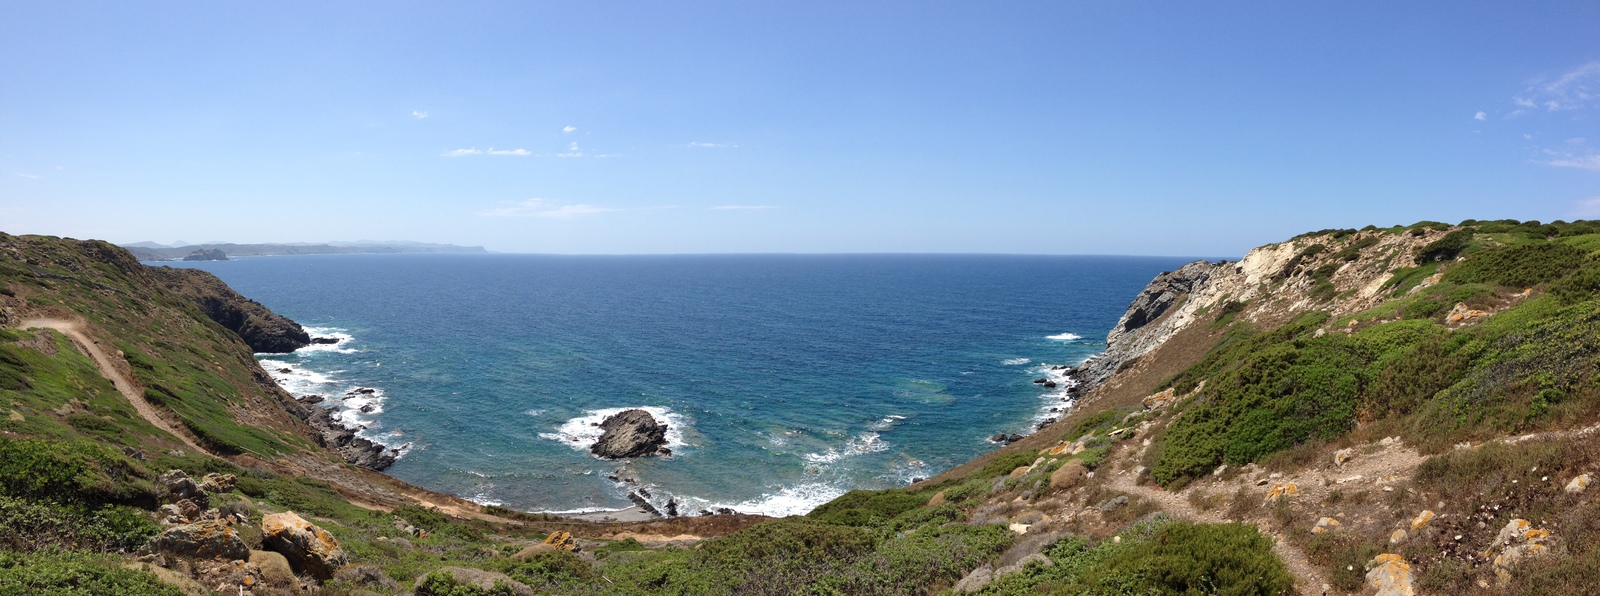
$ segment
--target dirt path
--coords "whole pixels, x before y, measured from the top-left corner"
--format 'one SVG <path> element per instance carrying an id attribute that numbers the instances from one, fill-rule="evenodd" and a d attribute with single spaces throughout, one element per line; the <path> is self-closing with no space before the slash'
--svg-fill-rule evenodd
<path id="1" fill-rule="evenodd" d="M 185 433 L 180 432 L 159 415 L 155 408 L 148 403 L 132 381 L 120 372 L 109 355 L 91 338 L 83 332 L 83 324 L 79 321 L 64 319 L 36 318 L 22 321 L 18 328 L 24 329 L 37 328 L 46 328 L 55 330 L 65 335 L 80 347 L 95 363 L 101 374 L 114 385 L 117 390 L 126 397 L 142 417 L 155 426 L 176 437 L 198 452 L 217 457 L 198 445 Z"/>
<path id="2" fill-rule="evenodd" d="M 1132 474 L 1114 475 L 1109 484 L 1111 489 L 1151 501 L 1168 514 L 1190 521 L 1204 523 L 1222 523 L 1225 519 L 1218 513 L 1199 511 L 1188 502 L 1187 498 L 1175 493 L 1135 484 L 1136 477 Z M 1274 551 L 1296 579 L 1296 591 L 1301 594 L 1322 594 L 1327 581 L 1323 573 L 1308 561 L 1304 553 L 1279 537 L 1274 536 Z M 1237 520 L 1249 522 L 1253 520 Z"/>

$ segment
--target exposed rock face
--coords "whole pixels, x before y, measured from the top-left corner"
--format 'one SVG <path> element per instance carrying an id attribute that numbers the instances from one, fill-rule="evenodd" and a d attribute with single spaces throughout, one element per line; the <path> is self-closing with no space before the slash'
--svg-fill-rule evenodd
<path id="1" fill-rule="evenodd" d="M 224 493 L 233 491 L 236 487 L 237 481 L 236 477 L 232 474 L 212 473 L 208 473 L 203 478 L 199 485 L 200 489 L 210 492 Z"/>
<path id="2" fill-rule="evenodd" d="M 229 260 L 225 253 L 221 249 L 202 249 L 196 250 L 183 257 L 182 261 L 222 261 Z"/>
<path id="3" fill-rule="evenodd" d="M 597 442 L 591 447 L 591 452 L 600 457 L 612 459 L 651 456 L 665 452 L 667 425 L 658 423 L 647 411 L 632 408 L 606 418 L 600 425 L 604 432 Z"/>
<path id="4" fill-rule="evenodd" d="M 176 504 L 186 500 L 191 502 L 201 510 L 210 508 L 209 496 L 204 492 L 199 484 L 194 481 L 182 470 L 173 469 L 168 471 L 160 476 L 158 481 L 166 490 L 165 499 L 167 503 Z"/>
<path id="5" fill-rule="evenodd" d="M 1174 271 L 1161 273 L 1135 298 L 1117 324 L 1107 336 L 1107 351 L 1102 355 L 1086 362 L 1075 370 L 1072 375 L 1086 390 L 1104 382 L 1125 362 L 1144 354 L 1159 345 L 1167 337 L 1146 332 L 1147 326 L 1158 319 L 1183 298 L 1208 281 L 1214 271 L 1222 265 L 1203 261 L 1194 261 Z"/>
<path id="6" fill-rule="evenodd" d="M 263 546 L 267 550 L 282 554 L 296 570 L 323 580 L 332 579 L 334 571 L 346 563 L 346 555 L 332 535 L 319 527 L 306 521 L 292 512 L 266 515 L 261 524 Z M 249 554 L 247 549 L 244 556 Z"/>
<path id="7" fill-rule="evenodd" d="M 233 560 L 248 559 L 250 555 L 249 548 L 231 526 L 218 520 L 203 520 L 199 522 L 172 527 L 153 538 L 146 547 L 151 551 L 170 555 L 208 559 L 217 558 Z"/>
<path id="8" fill-rule="evenodd" d="M 291 411 L 318 432 L 314 437 L 320 446 L 335 449 L 346 462 L 372 470 L 381 471 L 392 465 L 399 455 L 398 451 L 355 435 L 359 429 L 350 428 L 333 418 L 333 414 L 338 410 L 313 406 L 302 406 Z"/>
<path id="9" fill-rule="evenodd" d="M 1411 596 L 1415 594 L 1412 584 L 1411 566 L 1400 555 L 1384 553 L 1377 556 L 1369 565 L 1369 570 L 1366 575 L 1367 583 L 1377 589 L 1376 596 Z"/>
<path id="10" fill-rule="evenodd" d="M 237 334 L 256 353 L 287 353 L 309 345 L 312 340 L 300 325 L 235 292 L 212 274 L 196 269 L 177 269 L 165 267 L 149 267 L 149 273 L 167 289 L 180 295 L 199 308 L 205 316 Z"/>

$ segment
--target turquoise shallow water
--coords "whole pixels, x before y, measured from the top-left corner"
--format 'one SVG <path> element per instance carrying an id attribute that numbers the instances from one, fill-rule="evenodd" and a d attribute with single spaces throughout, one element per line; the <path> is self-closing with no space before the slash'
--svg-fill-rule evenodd
<path id="1" fill-rule="evenodd" d="M 1032 383 L 1051 364 L 1076 363 L 1096 352 L 1128 302 L 1153 276 L 1191 259 L 1169 258 L 940 255 L 712 256 L 318 255 L 182 264 L 210 270 L 242 293 L 340 343 L 259 359 L 291 392 L 327 394 L 333 403 L 355 386 L 377 389 L 373 395 L 345 401 L 348 419 L 368 426 L 365 435 L 408 450 L 388 472 L 415 484 L 521 510 L 562 511 L 627 507 L 624 488 L 607 477 L 619 464 L 593 458 L 585 450 L 601 415 L 619 408 L 645 407 L 669 420 L 674 457 L 637 460 L 633 471 L 659 501 L 676 497 L 689 512 L 711 505 L 771 514 L 799 514 L 850 489 L 898 486 L 952 467 L 995 447 L 984 439 L 997 432 L 1022 432 L 1063 404 L 1060 395 Z"/>

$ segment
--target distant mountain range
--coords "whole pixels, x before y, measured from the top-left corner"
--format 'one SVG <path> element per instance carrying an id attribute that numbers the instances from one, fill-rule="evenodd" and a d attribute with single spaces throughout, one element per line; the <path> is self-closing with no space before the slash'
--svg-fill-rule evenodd
<path id="1" fill-rule="evenodd" d="M 404 241 L 362 241 L 341 241 L 322 243 L 285 243 L 239 244 L 228 243 L 182 244 L 166 245 L 148 241 L 138 242 L 121 245 L 142 261 L 163 261 L 178 260 L 200 251 L 220 251 L 229 257 L 325 254 L 416 253 L 487 253 L 486 249 L 480 246 L 465 246 Z"/>

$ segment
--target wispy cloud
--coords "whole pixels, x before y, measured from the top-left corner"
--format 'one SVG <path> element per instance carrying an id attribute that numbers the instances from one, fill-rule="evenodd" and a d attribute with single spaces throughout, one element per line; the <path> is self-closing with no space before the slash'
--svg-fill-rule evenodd
<path id="1" fill-rule="evenodd" d="M 507 150 L 498 150 L 491 147 L 487 150 L 479 150 L 475 148 L 461 149 L 456 149 L 443 152 L 441 156 L 450 157 L 458 157 L 480 155 L 519 156 L 528 156 L 533 155 L 531 151 L 522 148 Z"/>
<path id="2" fill-rule="evenodd" d="M 578 128 L 569 124 L 568 126 L 563 127 L 562 132 L 565 134 L 569 134 L 578 130 Z"/>
<path id="3" fill-rule="evenodd" d="M 1483 121 L 1487 120 L 1487 116 L 1486 112 L 1482 111 L 1477 111 L 1473 117 L 1473 119 L 1479 121 Z"/>
<path id="4" fill-rule="evenodd" d="M 579 158 L 584 157 L 584 153 L 580 148 L 578 142 L 572 142 L 566 151 L 554 154 L 556 157 L 567 158 Z"/>
<path id="5" fill-rule="evenodd" d="M 496 208 L 480 211 L 478 215 L 486 217 L 531 217 L 555 219 L 569 219 L 612 212 L 623 211 L 623 209 L 584 204 L 561 204 L 541 198 L 532 198 L 520 201 L 510 202 Z"/>
<path id="6" fill-rule="evenodd" d="M 425 111 L 414 111 L 410 114 L 414 117 L 420 119 L 424 119 L 428 117 L 428 113 Z"/>
<path id="7" fill-rule="evenodd" d="M 1528 109 L 1541 109 L 1551 112 L 1593 107 L 1600 103 L 1600 61 L 1595 61 L 1580 66 L 1563 74 L 1551 81 L 1535 81 L 1521 94 L 1513 98 L 1513 102 L 1520 107 Z"/>
<path id="8" fill-rule="evenodd" d="M 42 176 L 32 174 L 17 172 L 19 173 L 14 174 L 19 177 L 30 179 L 41 179 Z"/>
<path id="9" fill-rule="evenodd" d="M 776 209 L 779 207 L 772 205 L 723 205 L 710 207 L 711 210 L 765 210 Z"/>
<path id="10" fill-rule="evenodd" d="M 740 146 L 736 143 L 726 142 L 701 142 L 697 141 L 686 144 L 685 147 L 692 148 L 736 148 Z"/>
<path id="11" fill-rule="evenodd" d="M 1559 167 L 1567 167 L 1598 171 L 1600 171 L 1600 154 L 1589 153 L 1584 155 L 1570 154 L 1556 154 L 1555 158 L 1547 162 L 1548 165 Z"/>

